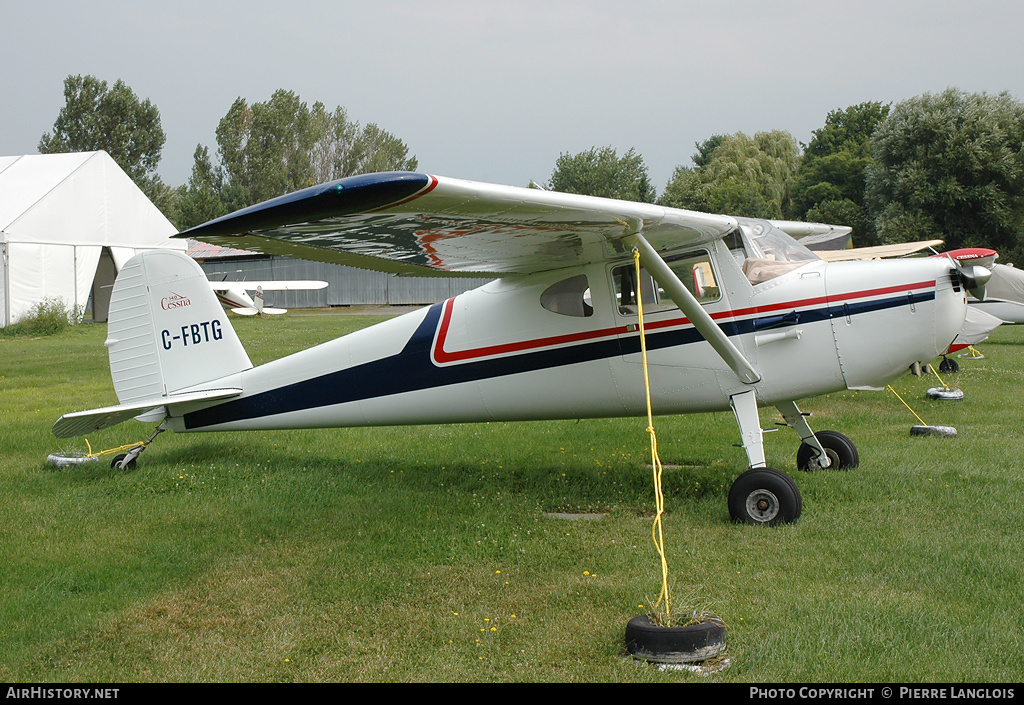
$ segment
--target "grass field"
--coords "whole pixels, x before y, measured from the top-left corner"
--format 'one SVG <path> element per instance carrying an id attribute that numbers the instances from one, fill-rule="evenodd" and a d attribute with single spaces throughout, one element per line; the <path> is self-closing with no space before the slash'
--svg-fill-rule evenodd
<path id="1" fill-rule="evenodd" d="M 105 326 L 84 324 L 53 337 L 0 339 L 0 682 L 515 681 L 726 682 L 1020 682 L 1024 676 L 1024 473 L 1018 463 L 1024 430 L 1024 327 L 1002 327 L 980 348 L 986 359 L 961 362 L 961 373 L 947 378 L 966 392 L 961 402 L 927 400 L 924 391 L 938 380 L 906 378 L 893 385 L 926 422 L 957 427 L 957 439 L 909 437 L 915 417 L 889 392 L 845 392 L 803 402 L 815 429 L 836 429 L 855 439 L 862 466 L 849 472 L 803 473 L 795 469 L 796 435 L 787 429 L 765 437 L 769 464 L 793 475 L 803 493 L 804 513 L 798 523 L 769 530 L 731 524 L 726 509 L 727 488 L 746 462 L 729 414 L 656 419 L 661 458 L 666 464 L 666 546 L 675 608 L 711 609 L 727 622 L 729 667 L 712 676 L 656 668 L 625 656 L 624 628 L 660 591 L 660 568 L 651 539 L 653 499 L 644 419 L 160 436 L 132 472 L 113 471 L 104 463 L 57 470 L 44 460 L 54 450 L 85 450 L 84 441 L 57 441 L 49 429 L 60 413 L 115 403 L 104 349 Z M 381 319 L 336 311 L 234 321 L 240 337 L 257 364 Z M 153 425 L 131 422 L 89 437 L 94 450 L 144 439 Z M 572 521 L 549 516 L 553 512 L 601 513 L 601 520 Z M 775 409 L 764 409 L 762 426 L 781 421 Z"/>

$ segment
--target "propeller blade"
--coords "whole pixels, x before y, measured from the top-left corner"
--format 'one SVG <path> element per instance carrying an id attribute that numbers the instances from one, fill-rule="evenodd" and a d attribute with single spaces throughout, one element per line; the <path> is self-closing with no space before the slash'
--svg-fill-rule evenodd
<path id="1" fill-rule="evenodd" d="M 991 270 L 978 265 L 965 266 L 957 265 L 965 287 L 970 294 L 980 301 L 985 301 L 986 286 L 992 275 Z"/>

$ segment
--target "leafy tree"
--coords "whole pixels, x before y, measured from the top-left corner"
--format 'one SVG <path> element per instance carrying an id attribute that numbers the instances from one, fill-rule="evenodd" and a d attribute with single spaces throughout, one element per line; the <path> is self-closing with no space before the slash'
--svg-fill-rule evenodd
<path id="1" fill-rule="evenodd" d="M 691 210 L 705 211 L 709 210 L 703 189 L 702 172 L 697 168 L 678 165 L 674 170 L 673 174 L 666 185 L 665 191 L 657 201 L 660 205 Z"/>
<path id="2" fill-rule="evenodd" d="M 872 163 L 870 140 L 876 127 L 888 114 L 889 106 L 875 103 L 863 103 L 829 113 L 824 126 L 814 132 L 811 142 L 806 146 L 794 184 L 790 217 L 816 222 L 826 222 L 851 226 L 861 245 L 876 244 L 874 229 L 864 198 L 866 168 Z"/>
<path id="3" fill-rule="evenodd" d="M 220 197 L 220 179 L 210 160 L 208 148 L 198 145 L 194 154 L 194 162 L 190 178 L 187 184 L 178 188 L 179 229 L 186 229 L 228 213 L 228 209 Z"/>
<path id="4" fill-rule="evenodd" d="M 701 170 L 706 168 L 711 162 L 714 150 L 728 139 L 725 135 L 717 134 L 702 142 L 695 144 L 697 151 L 692 157 L 694 167 L 688 167 L 680 165 L 676 167 L 662 195 L 658 200 L 658 204 L 694 210 L 707 211 L 709 207 L 706 199 L 706 195 L 702 189 Z"/>
<path id="5" fill-rule="evenodd" d="M 275 92 L 267 102 L 250 104 L 241 97 L 236 99 L 218 125 L 216 132 L 219 163 L 214 167 L 205 148 L 197 149 L 194 170 L 187 187 L 189 219 L 200 212 L 211 212 L 209 193 L 216 193 L 226 212 L 315 184 L 360 173 L 393 170 L 416 170 L 418 163 L 401 140 L 372 123 L 363 128 L 349 119 L 342 107 L 330 111 L 319 101 L 311 109 L 294 92 L 281 89 Z"/>
<path id="6" fill-rule="evenodd" d="M 708 165 L 712 158 L 714 150 L 719 146 L 727 139 L 725 135 L 720 134 L 716 134 L 703 142 L 694 144 L 698 151 L 692 157 L 693 162 L 695 167 L 699 169 Z"/>
<path id="7" fill-rule="evenodd" d="M 310 114 L 305 104 L 291 91 L 277 90 L 268 102 L 249 105 L 243 98 L 236 99 L 218 125 L 216 133 L 222 170 L 223 197 L 228 208 L 233 210 L 311 185 L 312 175 L 310 156 L 313 141 L 310 129 Z"/>
<path id="8" fill-rule="evenodd" d="M 564 153 L 559 156 L 547 187 L 555 191 L 651 203 L 655 200 L 655 189 L 650 180 L 647 168 L 642 158 L 632 148 L 620 158 L 611 146 L 601 148 L 593 147 L 589 150 L 575 154 Z"/>
<path id="9" fill-rule="evenodd" d="M 876 129 L 871 140 L 874 163 L 867 168 L 867 199 L 881 242 L 898 242 L 941 237 L 949 248 L 977 245 L 990 246 L 1000 251 L 1003 261 L 1021 260 L 1024 248 L 1018 233 L 1024 207 L 1024 106 L 1008 94 L 969 94 L 953 87 L 939 94 L 927 94 L 896 104 Z"/>
<path id="10" fill-rule="evenodd" d="M 755 217 L 780 218 L 788 208 L 791 187 L 800 159 L 799 149 L 795 139 L 787 131 L 758 132 L 752 137 L 740 133 L 724 136 L 716 136 L 698 145 L 698 154 L 694 155 L 695 168 L 677 167 L 659 203 L 674 207 Z"/>
<path id="11" fill-rule="evenodd" d="M 93 76 L 67 76 L 64 82 L 65 105 L 59 112 L 52 131 L 43 135 L 37 148 L 43 154 L 103 150 L 144 190 L 152 190 L 158 181 L 155 172 L 165 140 L 158 109 L 147 99 L 142 100 L 120 79 L 112 87 Z"/>
<path id="12" fill-rule="evenodd" d="M 339 105 L 333 112 L 328 112 L 322 103 L 316 102 L 311 112 L 311 128 L 315 136 L 310 157 L 315 183 L 322 183 L 346 176 L 364 172 L 361 168 L 359 154 L 360 129 L 358 124 L 349 120 L 346 110 Z"/>
<path id="13" fill-rule="evenodd" d="M 805 156 L 822 157 L 844 151 L 852 152 L 856 156 L 870 156 L 870 138 L 878 124 L 889 114 L 890 106 L 875 102 L 864 102 L 844 109 L 831 111 L 827 116 L 823 127 L 813 132 L 813 137 L 805 150 Z"/>
<path id="14" fill-rule="evenodd" d="M 416 169 L 418 165 L 417 158 L 408 156 L 408 148 L 403 141 L 372 123 L 365 126 L 358 137 L 352 153 L 355 158 L 355 166 L 341 175 L 348 175 L 356 173 L 371 173 L 385 171 L 411 171 Z"/>

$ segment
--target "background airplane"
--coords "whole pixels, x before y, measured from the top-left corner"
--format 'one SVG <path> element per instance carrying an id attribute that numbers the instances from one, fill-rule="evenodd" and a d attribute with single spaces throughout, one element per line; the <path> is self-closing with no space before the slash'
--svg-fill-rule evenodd
<path id="1" fill-rule="evenodd" d="M 247 250 L 326 261 L 409 275 L 494 276 L 494 281 L 454 298 L 254 368 L 196 263 L 184 255 L 159 251 L 141 254 L 125 265 L 114 286 L 107 344 L 118 405 L 63 415 L 53 426 L 57 437 L 81 435 L 135 417 L 160 422 L 150 439 L 116 461 L 128 468 L 154 437 L 165 429 L 179 432 L 446 423 L 645 415 L 649 403 L 655 415 L 732 410 L 749 467 L 733 481 L 727 502 L 733 520 L 767 525 L 795 521 L 803 504 L 794 480 L 766 464 L 758 406 L 774 405 L 801 439 L 796 461 L 802 469 L 855 467 L 860 459 L 852 442 L 838 431 L 812 431 L 797 400 L 843 389 L 882 388 L 918 363 L 941 355 L 964 325 L 967 288 L 977 288 L 985 270 L 935 258 L 826 263 L 769 221 L 693 212 L 647 204 L 473 182 L 408 172 L 350 176 L 232 213 L 179 235 Z M 164 306 L 171 290 L 189 296 L 189 306 Z"/>
<path id="2" fill-rule="evenodd" d="M 964 248 L 946 253 L 963 263 L 980 264 L 991 271 L 991 277 L 985 287 L 985 295 L 982 300 L 971 295 L 968 300 L 970 306 L 997 318 L 1005 324 L 1017 324 L 1024 323 L 1024 273 L 1014 266 L 995 263 L 998 256 L 997 252 L 989 248 Z"/>
<path id="3" fill-rule="evenodd" d="M 921 241 L 855 248 L 816 250 L 816 254 L 823 259 L 830 262 L 877 259 L 904 257 L 930 250 L 942 244 L 943 240 L 926 240 Z"/>
<path id="4" fill-rule="evenodd" d="M 295 281 L 210 281 L 210 285 L 220 301 L 231 309 L 234 313 L 247 316 L 263 314 L 278 315 L 286 313 L 288 309 L 269 307 L 265 306 L 263 291 L 309 290 L 321 289 L 327 286 L 327 282 L 314 280 L 297 280 Z M 249 297 L 248 291 L 254 291 L 255 297 Z"/>

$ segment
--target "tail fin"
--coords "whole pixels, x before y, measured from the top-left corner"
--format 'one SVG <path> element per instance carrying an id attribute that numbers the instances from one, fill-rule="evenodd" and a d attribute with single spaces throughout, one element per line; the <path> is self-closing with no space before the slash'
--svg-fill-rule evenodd
<path id="1" fill-rule="evenodd" d="M 137 255 L 127 262 L 116 279 L 111 296 L 107 342 L 112 378 L 118 399 L 122 405 L 172 395 L 251 368 L 251 363 L 203 271 L 196 262 L 183 253 L 169 250 L 151 250 Z"/>
<path id="2" fill-rule="evenodd" d="M 135 256 L 124 265 L 115 282 L 110 299 L 107 346 L 114 386 L 120 405 L 66 414 L 54 424 L 53 433 L 59 438 L 70 438 L 112 426 L 134 417 L 148 421 L 163 419 L 184 406 L 207 405 L 240 395 L 243 391 L 237 375 L 252 366 L 201 268 L 184 253 L 166 250 L 152 250 Z"/>

